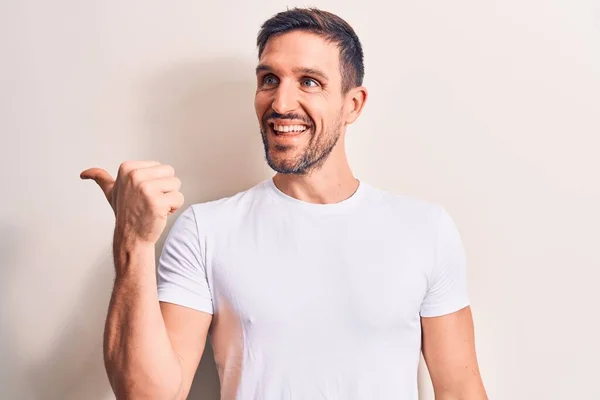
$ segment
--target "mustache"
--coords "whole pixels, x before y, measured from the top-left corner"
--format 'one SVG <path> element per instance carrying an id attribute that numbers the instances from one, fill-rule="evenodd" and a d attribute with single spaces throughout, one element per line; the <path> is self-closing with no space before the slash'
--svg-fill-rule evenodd
<path id="1" fill-rule="evenodd" d="M 313 125 L 311 120 L 307 117 L 299 115 L 294 113 L 280 114 L 274 111 L 265 115 L 263 119 L 263 125 L 266 125 L 266 121 L 270 119 L 279 119 L 283 120 L 287 119 L 292 120 L 299 120 L 304 122 L 308 125 L 311 126 Z"/>

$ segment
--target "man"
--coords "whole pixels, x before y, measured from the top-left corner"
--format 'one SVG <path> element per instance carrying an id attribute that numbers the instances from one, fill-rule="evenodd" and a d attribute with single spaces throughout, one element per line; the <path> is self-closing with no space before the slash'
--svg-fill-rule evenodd
<path id="1" fill-rule="evenodd" d="M 114 247 L 116 278 L 105 329 L 105 364 L 112 387 L 119 398 L 184 399 L 187 395 L 210 330 L 221 386 L 221 399 L 294 399 L 417 399 L 417 364 L 422 350 L 432 378 L 436 399 L 486 400 L 475 354 L 472 318 L 466 291 L 465 257 L 458 231 L 444 208 L 408 197 L 387 193 L 355 179 L 348 164 L 344 146 L 346 127 L 359 117 L 368 96 L 363 84 L 363 55 L 360 43 L 352 28 L 338 16 L 315 9 L 293 9 L 276 15 L 264 23 L 258 36 L 259 59 L 255 105 L 268 164 L 277 172 L 274 177 L 232 197 L 190 206 L 178 217 L 166 239 L 155 275 L 154 246 L 164 228 L 168 215 L 182 206 L 181 184 L 172 167 L 151 161 L 123 162 L 115 182 L 106 171 L 96 168 L 82 172 L 82 178 L 94 178 L 103 189 L 116 215 Z"/>

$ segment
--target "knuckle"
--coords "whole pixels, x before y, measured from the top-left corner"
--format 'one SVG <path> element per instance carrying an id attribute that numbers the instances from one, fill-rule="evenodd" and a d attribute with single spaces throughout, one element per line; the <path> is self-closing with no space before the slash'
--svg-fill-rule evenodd
<path id="1" fill-rule="evenodd" d="M 181 208 L 184 203 L 184 197 L 182 193 L 180 192 L 174 192 L 169 205 L 168 208 L 173 212 Z"/>
<path id="2" fill-rule="evenodd" d="M 184 202 L 184 196 L 181 192 L 177 192 L 176 200 L 175 201 L 178 206 L 181 206 Z"/>
<path id="3" fill-rule="evenodd" d="M 140 177 L 140 171 L 141 170 L 137 169 L 132 171 L 129 173 L 129 178 L 134 185 L 142 184 L 143 182 Z"/>
<path id="4" fill-rule="evenodd" d="M 130 171 L 131 167 L 131 161 L 125 161 L 121 163 L 119 167 L 119 174 L 123 175 Z"/>
<path id="5" fill-rule="evenodd" d="M 151 193 L 151 183 L 148 181 L 143 181 L 138 184 L 138 188 L 141 193 L 147 196 L 149 196 Z"/>
<path id="6" fill-rule="evenodd" d="M 166 171 L 169 176 L 173 176 L 175 175 L 175 171 L 173 166 L 171 165 L 166 164 L 162 166 Z"/>

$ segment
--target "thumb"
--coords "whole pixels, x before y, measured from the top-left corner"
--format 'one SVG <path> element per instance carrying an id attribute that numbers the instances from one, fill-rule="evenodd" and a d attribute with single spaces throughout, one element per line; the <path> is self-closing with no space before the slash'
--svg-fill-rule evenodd
<path id="1" fill-rule="evenodd" d="M 104 193 L 107 199 L 112 207 L 112 191 L 115 181 L 112 177 L 106 170 L 99 168 L 91 168 L 81 172 L 80 177 L 82 179 L 91 179 L 95 180 L 100 187 Z"/>

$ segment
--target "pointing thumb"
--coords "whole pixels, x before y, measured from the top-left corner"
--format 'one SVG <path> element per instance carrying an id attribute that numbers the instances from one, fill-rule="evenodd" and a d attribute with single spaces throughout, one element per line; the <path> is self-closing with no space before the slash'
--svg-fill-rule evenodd
<path id="1" fill-rule="evenodd" d="M 105 170 L 100 168 L 91 168 L 84 171 L 80 174 L 80 179 L 91 179 L 95 180 L 102 190 L 112 207 L 112 190 L 115 182 L 111 175 Z"/>

